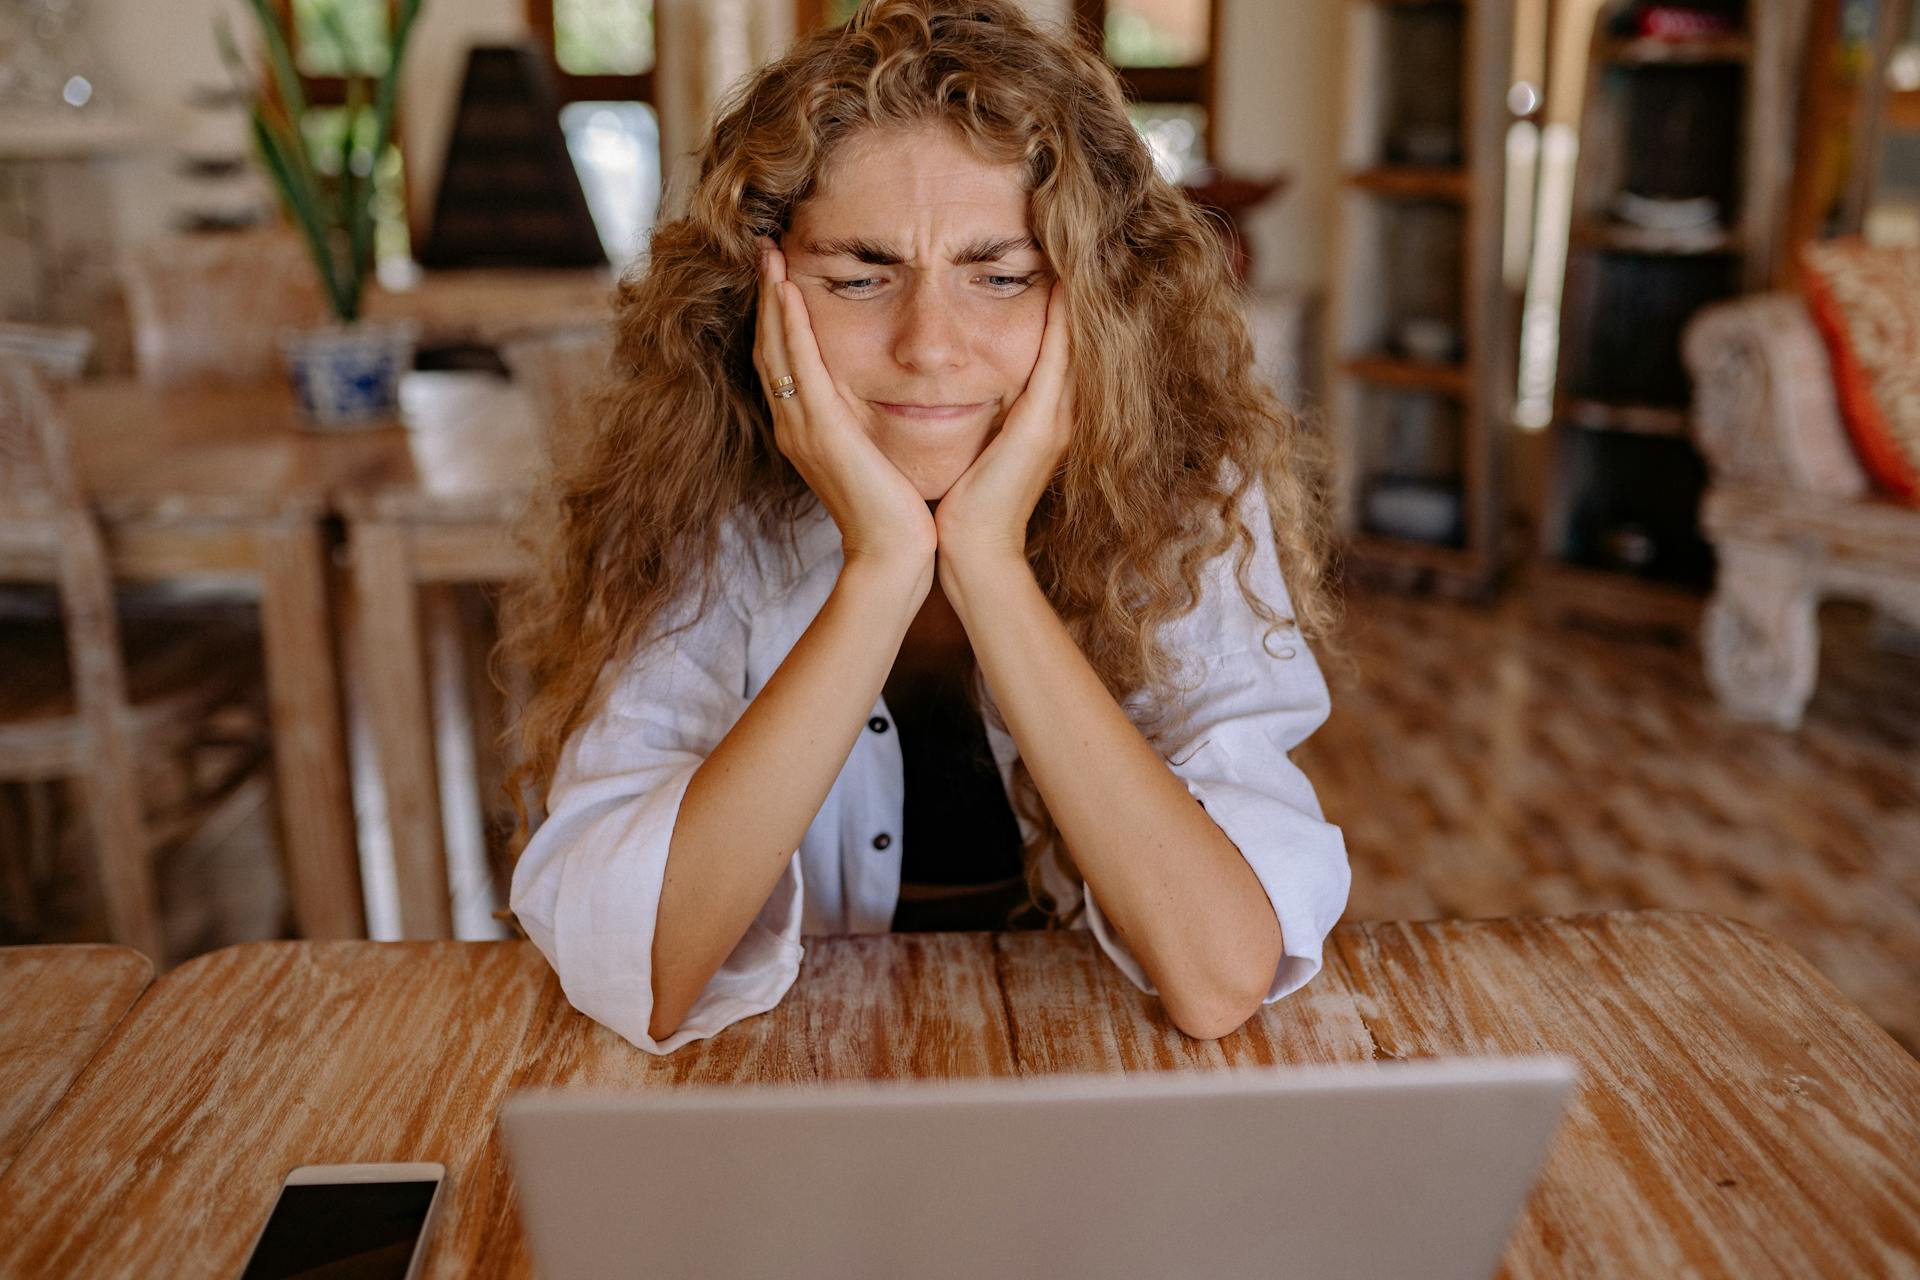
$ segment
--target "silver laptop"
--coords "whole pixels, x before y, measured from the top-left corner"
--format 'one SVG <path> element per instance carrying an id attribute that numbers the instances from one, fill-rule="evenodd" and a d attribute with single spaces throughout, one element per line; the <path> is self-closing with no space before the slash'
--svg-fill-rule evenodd
<path id="1" fill-rule="evenodd" d="M 501 1116 L 538 1273 L 550 1280 L 627 1276 L 664 1280 L 813 1280 L 824 1277 L 926 1280 L 1302 1277 L 1336 1280 L 1407 1276 L 1485 1279 L 1494 1272 L 1577 1076 L 1566 1058 L 1426 1060 L 1349 1066 L 830 1085 L 665 1089 L 619 1094 L 527 1090 L 510 1097 Z"/>

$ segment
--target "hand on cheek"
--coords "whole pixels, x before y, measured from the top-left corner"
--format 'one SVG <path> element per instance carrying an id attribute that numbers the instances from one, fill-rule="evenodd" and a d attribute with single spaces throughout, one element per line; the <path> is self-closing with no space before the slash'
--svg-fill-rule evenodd
<path id="1" fill-rule="evenodd" d="M 799 285 L 788 280 L 784 255 L 769 242 L 763 244 L 760 265 L 761 285 L 754 357 L 772 419 L 777 447 L 791 461 L 840 529 L 845 557 L 917 565 L 923 572 L 934 551 L 935 532 L 923 499 L 897 468 L 877 449 L 859 425 L 857 411 L 823 362 Z"/>
<path id="2" fill-rule="evenodd" d="M 1072 433 L 1072 384 L 1065 284 L 1056 281 L 1050 289 L 1039 354 L 1023 391 L 1010 407 L 998 434 L 941 499 L 935 512 L 942 580 L 946 580 L 950 562 L 1025 559 L 1026 531 L 1033 511 L 1063 458 Z"/>

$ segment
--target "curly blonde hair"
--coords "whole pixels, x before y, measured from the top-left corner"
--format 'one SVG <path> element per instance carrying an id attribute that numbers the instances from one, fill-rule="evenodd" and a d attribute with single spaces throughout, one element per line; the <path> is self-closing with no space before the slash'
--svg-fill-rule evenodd
<path id="1" fill-rule="evenodd" d="M 517 804 L 546 790 L 567 739 L 597 713 L 602 671 L 629 658 L 683 593 L 710 592 L 724 524 L 744 515 L 768 538 L 784 540 L 816 500 L 778 447 L 755 367 L 756 235 L 782 233 L 840 145 L 862 131 L 944 124 L 957 129 L 986 162 L 1023 165 L 1036 238 L 1067 289 L 1074 344 L 1076 425 L 1062 465 L 1030 520 L 1027 553 L 1042 590 L 1111 694 L 1147 707 L 1177 705 L 1179 662 L 1159 642 L 1161 627 L 1197 606 L 1203 566 L 1231 551 L 1241 592 L 1271 628 L 1292 622 L 1310 640 L 1325 638 L 1335 618 L 1318 456 L 1299 420 L 1254 380 L 1242 298 L 1215 227 L 1154 168 L 1111 69 L 1083 42 L 1038 27 L 1011 0 L 869 0 L 843 28 L 811 34 L 735 89 L 702 149 L 688 213 L 653 232 L 650 256 L 619 285 L 614 383 L 600 395 L 593 437 L 552 479 L 545 572 L 529 579 L 510 604 L 507 652 L 535 690 L 518 723 L 519 761 L 509 787 Z M 1070 875 L 1073 865 L 1024 765 L 1016 766 L 1014 801 L 1036 832 L 1025 853 L 1029 888 L 1055 924 L 1066 920 L 1043 887 L 1039 868 L 1050 851 Z M 1291 597 L 1292 618 L 1282 618 L 1246 584 L 1255 537 L 1273 537 Z M 1249 485 L 1263 486 L 1271 528 L 1249 529 L 1237 513 Z"/>

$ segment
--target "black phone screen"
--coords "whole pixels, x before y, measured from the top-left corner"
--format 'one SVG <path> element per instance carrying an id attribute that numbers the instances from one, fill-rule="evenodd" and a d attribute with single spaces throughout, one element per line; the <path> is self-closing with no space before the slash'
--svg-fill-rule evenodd
<path id="1" fill-rule="evenodd" d="M 284 1185 L 241 1280 L 292 1280 L 299 1277 L 324 1277 L 328 1280 L 403 1280 L 438 1183 L 434 1180 Z"/>

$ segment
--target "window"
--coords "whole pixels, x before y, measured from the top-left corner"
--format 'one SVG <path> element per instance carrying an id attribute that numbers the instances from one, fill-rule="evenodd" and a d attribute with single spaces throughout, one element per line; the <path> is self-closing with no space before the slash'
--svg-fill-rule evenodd
<path id="1" fill-rule="evenodd" d="M 1161 173 L 1174 183 L 1191 179 L 1209 166 L 1212 151 L 1210 133 L 1213 90 L 1213 53 L 1218 25 L 1219 0 L 1072 0 L 1075 25 L 1090 36 L 1097 32 L 1105 58 L 1116 68 L 1131 100 L 1130 115 L 1150 147 Z M 796 0 L 796 30 L 804 32 L 845 22 L 859 6 L 860 0 Z"/>
<path id="2" fill-rule="evenodd" d="M 659 129 L 655 108 L 656 25 L 654 0 L 525 0 L 528 25 L 548 55 L 562 109 L 560 122 L 592 215 L 610 260 L 619 266 L 642 249 L 658 213 L 661 194 Z"/>
<path id="3" fill-rule="evenodd" d="M 300 126 L 316 170 L 327 180 L 340 177 L 344 156 L 360 173 L 372 172 L 376 263 L 404 263 L 411 253 L 403 159 L 397 143 L 390 143 L 378 158 L 372 156 L 370 88 L 362 95 L 357 111 L 350 106 L 352 80 L 383 74 L 391 57 L 390 36 L 396 12 L 395 0 L 275 0 L 276 11 L 283 20 L 289 16 L 292 52 L 308 108 Z"/>
<path id="4" fill-rule="evenodd" d="M 1104 56 L 1116 68 L 1132 100 L 1129 113 L 1151 148 L 1162 174 L 1174 182 L 1186 181 L 1208 166 L 1211 158 L 1211 127 L 1213 100 L 1213 52 L 1217 36 L 1219 0 L 1074 0 L 1074 18 L 1082 31 L 1101 40 Z"/>

